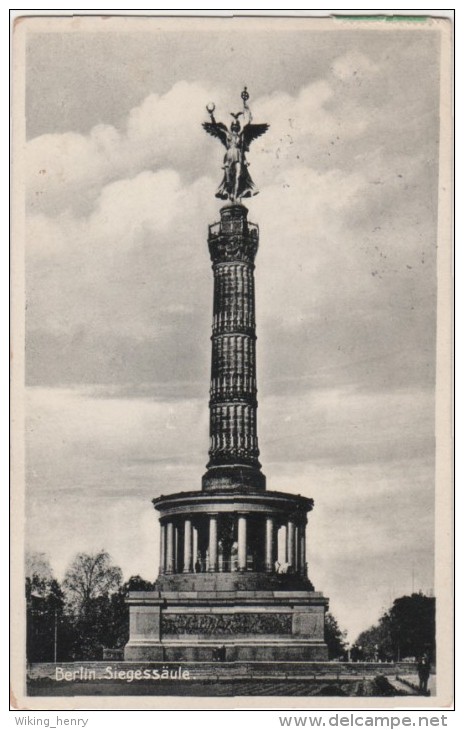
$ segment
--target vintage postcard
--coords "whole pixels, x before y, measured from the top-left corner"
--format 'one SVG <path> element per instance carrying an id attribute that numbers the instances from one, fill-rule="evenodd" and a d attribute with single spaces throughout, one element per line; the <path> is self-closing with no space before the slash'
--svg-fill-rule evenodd
<path id="1" fill-rule="evenodd" d="M 13 394 L 13 547 L 12 704 L 18 708 L 354 708 L 451 708 L 453 700 L 451 405 L 451 23 L 439 18 L 193 18 L 189 17 L 19 17 L 14 27 Z"/>

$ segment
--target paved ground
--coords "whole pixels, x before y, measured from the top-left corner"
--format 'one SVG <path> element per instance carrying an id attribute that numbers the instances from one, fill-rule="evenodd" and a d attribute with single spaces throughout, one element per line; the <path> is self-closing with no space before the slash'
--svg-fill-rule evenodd
<path id="1" fill-rule="evenodd" d="M 411 674 L 405 675 L 398 675 L 398 679 L 397 681 L 400 686 L 402 685 L 410 688 L 412 694 L 419 694 L 419 681 L 417 675 Z M 428 684 L 428 691 L 431 696 L 436 696 L 436 675 L 432 674 L 429 679 Z"/>

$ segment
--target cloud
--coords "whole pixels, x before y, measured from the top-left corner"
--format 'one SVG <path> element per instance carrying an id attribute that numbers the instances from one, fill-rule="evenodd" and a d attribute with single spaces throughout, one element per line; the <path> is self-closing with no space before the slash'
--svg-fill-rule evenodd
<path id="1" fill-rule="evenodd" d="M 182 170 L 195 170 L 195 161 L 203 158 L 207 143 L 201 125 L 205 115 L 203 100 L 219 94 L 193 83 L 179 82 L 165 95 L 151 94 L 140 105 L 130 111 L 123 129 L 118 129 L 110 125 L 97 125 L 86 135 L 72 133 L 40 135 L 27 143 L 27 174 L 29 181 L 29 204 L 32 211 L 44 211 L 53 215 L 68 209 L 88 212 L 103 187 L 113 180 L 133 177 L 143 170 L 157 170 L 166 167 Z M 185 106 L 191 107 L 191 114 L 185 115 Z"/>
<path id="2" fill-rule="evenodd" d="M 87 135 L 73 133 L 40 135 L 27 143 L 28 203 L 33 212 L 43 211 L 53 215 L 67 209 L 88 212 L 101 189 L 115 179 L 135 176 L 144 170 L 174 169 L 189 179 L 217 169 L 222 155 L 219 143 L 208 138 L 200 125 L 207 117 L 204 107 L 209 100 L 215 99 L 218 118 L 229 119 L 225 90 L 182 81 L 177 83 L 165 94 L 149 94 L 140 105 L 131 109 L 121 129 L 107 124 L 95 125 Z M 340 120 L 325 106 L 335 93 L 327 81 L 320 80 L 303 87 L 296 96 L 278 93 L 256 99 L 253 108 L 254 120 L 273 120 L 264 147 L 273 154 L 294 162 L 297 149 L 302 155 L 308 143 L 323 142 L 340 131 Z M 358 113 L 356 118 L 344 119 L 343 134 L 347 138 L 359 136 L 366 127 L 366 120 Z M 268 177 L 274 174 L 277 165 L 269 165 L 269 159 L 266 164 Z"/>

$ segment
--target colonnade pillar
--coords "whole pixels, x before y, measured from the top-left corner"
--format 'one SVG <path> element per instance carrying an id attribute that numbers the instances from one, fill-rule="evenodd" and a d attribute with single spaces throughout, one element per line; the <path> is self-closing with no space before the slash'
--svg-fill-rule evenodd
<path id="1" fill-rule="evenodd" d="M 265 554 L 265 571 L 270 572 L 274 571 L 274 566 L 277 556 L 277 539 L 275 519 L 269 516 L 266 520 Z"/>
<path id="2" fill-rule="evenodd" d="M 247 521 L 245 516 L 238 516 L 238 567 L 239 571 L 245 571 L 247 566 Z"/>
<path id="3" fill-rule="evenodd" d="M 161 574 L 165 573 L 166 567 L 166 555 L 165 551 L 166 539 L 166 529 L 164 524 L 160 522 L 160 552 L 159 567 L 159 571 Z"/>
<path id="4" fill-rule="evenodd" d="M 198 558 L 198 529 L 194 526 L 192 529 L 192 543 L 193 565 L 193 569 L 196 570 L 196 565 Z"/>
<path id="5" fill-rule="evenodd" d="M 295 571 L 299 570 L 298 569 L 299 563 L 299 553 L 300 543 L 299 545 L 300 528 L 298 524 L 295 524 L 294 548 L 293 559 L 292 564 Z"/>
<path id="6" fill-rule="evenodd" d="M 168 522 L 166 526 L 166 573 L 170 574 L 174 572 L 174 526 L 172 522 Z"/>
<path id="7" fill-rule="evenodd" d="M 300 573 L 304 576 L 306 573 L 306 535 L 305 526 L 303 525 L 301 526 L 300 543 Z"/>
<path id="8" fill-rule="evenodd" d="M 179 526 L 175 524 L 174 527 L 174 572 L 177 573 L 182 569 L 181 566 L 180 553 L 179 555 L 180 549 L 180 530 Z"/>
<path id="9" fill-rule="evenodd" d="M 286 561 L 290 566 L 294 567 L 295 553 L 295 523 L 292 521 L 288 521 L 286 528 Z"/>
<path id="10" fill-rule="evenodd" d="M 192 527 L 192 523 L 190 519 L 186 519 L 184 523 L 184 551 L 183 572 L 186 573 L 192 572 L 193 568 L 193 563 L 192 544 L 193 540 Z"/>
<path id="11" fill-rule="evenodd" d="M 218 551 L 217 528 L 217 517 L 214 516 L 210 516 L 209 523 L 209 563 L 208 570 L 212 572 L 217 571 L 218 559 Z"/>

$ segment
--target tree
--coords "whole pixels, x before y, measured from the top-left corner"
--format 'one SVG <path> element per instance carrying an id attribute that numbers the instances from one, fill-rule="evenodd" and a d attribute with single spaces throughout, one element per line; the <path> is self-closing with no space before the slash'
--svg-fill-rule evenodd
<path id="1" fill-rule="evenodd" d="M 73 651 L 76 658 L 85 660 L 100 659 L 102 654 L 102 648 L 108 645 L 108 635 L 113 624 L 112 597 L 120 587 L 122 580 L 122 573 L 119 567 L 113 565 L 109 554 L 103 550 L 94 554 L 81 553 L 76 556 L 66 572 L 63 586 L 65 590 L 68 606 L 73 616 L 74 634 Z"/>
<path id="2" fill-rule="evenodd" d="M 26 583 L 25 587 L 26 601 L 26 652 L 28 661 L 52 661 L 54 657 L 54 625 L 56 606 L 53 601 L 49 599 L 50 593 L 57 598 L 59 585 L 53 579 L 53 575 L 49 560 L 44 552 L 27 552 L 25 562 Z"/>
<path id="3" fill-rule="evenodd" d="M 325 615 L 325 641 L 328 647 L 329 659 L 334 659 L 342 657 L 345 655 L 346 643 L 346 631 L 341 630 L 334 616 L 329 611 Z"/>
<path id="4" fill-rule="evenodd" d="M 378 624 L 361 633 L 352 648 L 351 655 L 353 660 L 376 661 L 386 661 L 394 658 L 394 652 L 389 629 L 386 623 L 381 620 Z"/>
<path id="5" fill-rule="evenodd" d="M 104 550 L 94 554 L 78 553 L 66 572 L 63 584 L 69 605 L 78 614 L 85 613 L 92 600 L 106 596 L 118 589 L 122 581 L 122 573 L 119 567 L 112 565 L 110 555 Z"/>
<path id="6" fill-rule="evenodd" d="M 47 594 L 49 585 L 53 578 L 53 573 L 48 556 L 42 552 L 27 552 L 25 560 L 25 571 L 28 590 L 37 596 Z"/>
<path id="7" fill-rule="evenodd" d="M 395 599 L 390 609 L 382 616 L 377 624 L 366 631 L 362 632 L 355 643 L 355 654 L 368 661 L 385 660 L 398 660 L 408 657 L 416 658 L 426 653 L 433 659 L 435 652 L 435 599 L 420 593 L 415 593 L 410 596 L 405 596 Z"/>
<path id="8" fill-rule="evenodd" d="M 45 575 L 51 575 L 51 568 L 41 574 L 33 572 L 26 579 L 26 624 L 27 628 L 26 641 L 26 652 L 28 661 L 33 662 L 45 661 L 49 662 L 55 660 L 64 661 L 72 658 L 73 628 L 70 619 L 65 610 L 65 598 L 58 581 L 52 578 L 48 579 Z"/>
<path id="9" fill-rule="evenodd" d="M 426 596 L 420 592 L 397 598 L 388 612 L 382 617 L 381 622 L 387 624 L 393 646 L 397 653 L 397 658 L 412 657 L 417 658 L 427 652 L 432 659 L 435 654 L 435 598 Z"/>

